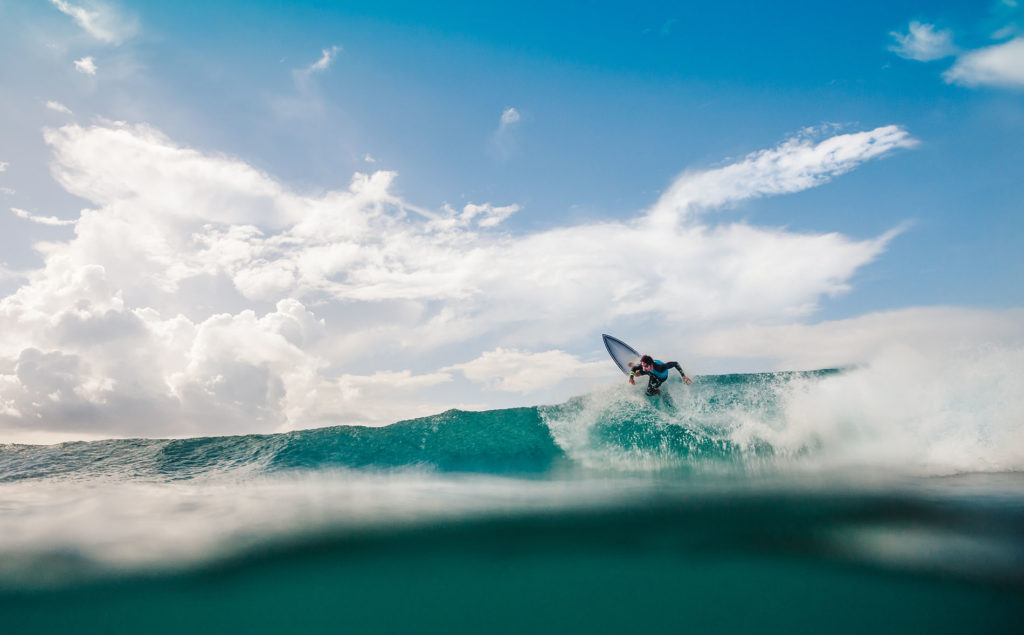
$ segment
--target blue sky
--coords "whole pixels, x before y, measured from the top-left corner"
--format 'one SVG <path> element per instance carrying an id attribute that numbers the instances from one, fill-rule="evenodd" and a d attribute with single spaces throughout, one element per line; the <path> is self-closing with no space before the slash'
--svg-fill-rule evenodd
<path id="1" fill-rule="evenodd" d="M 14 439 L 264 431 L 339 422 L 380 423 L 450 407 L 491 407 L 557 400 L 610 381 L 597 336 L 607 330 L 706 373 L 860 364 L 885 345 L 940 349 L 953 332 L 980 345 L 1019 337 L 1024 231 L 1024 12 L 1016 1 L 849 3 L 550 3 L 262 2 L 173 3 L 76 0 L 0 1 L 0 318 L 6 321 L 0 349 L 0 430 Z M 239 352 L 225 332 L 263 352 Z M 149 428 L 138 424 L 139 412 L 158 412 Z M 157 360 L 143 371 L 124 357 Z"/>

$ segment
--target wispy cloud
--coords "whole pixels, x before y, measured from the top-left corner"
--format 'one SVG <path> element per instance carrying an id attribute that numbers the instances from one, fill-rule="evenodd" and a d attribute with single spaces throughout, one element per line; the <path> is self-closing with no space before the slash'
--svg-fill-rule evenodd
<path id="1" fill-rule="evenodd" d="M 98 70 L 93 57 L 87 56 L 73 62 L 77 71 L 89 75 L 95 75 Z"/>
<path id="2" fill-rule="evenodd" d="M 71 110 L 66 106 L 59 102 L 55 101 L 46 101 L 46 108 L 52 111 L 64 114 L 71 115 L 73 114 Z"/>
<path id="3" fill-rule="evenodd" d="M 306 67 L 294 70 L 293 75 L 297 84 L 303 89 L 307 89 L 310 80 L 313 75 L 319 74 L 324 72 L 330 68 L 339 53 L 342 49 L 338 46 L 333 46 L 322 49 L 321 56 L 318 60 Z"/>
<path id="4" fill-rule="evenodd" d="M 607 362 L 584 362 L 576 356 L 560 350 L 552 350 L 536 353 L 525 352 L 517 349 L 506 349 L 499 347 L 469 362 L 453 365 L 443 370 L 450 371 L 460 371 L 471 381 L 482 384 L 491 390 L 525 393 L 541 390 L 568 376 L 578 377 L 599 376 L 607 371 Z"/>
<path id="5" fill-rule="evenodd" d="M 80 27 L 93 37 L 107 44 L 117 45 L 136 34 L 138 30 L 138 23 L 134 16 L 122 14 L 106 3 L 95 0 L 85 0 L 84 4 L 73 4 L 65 0 L 50 0 L 58 10 L 72 18 Z"/>
<path id="6" fill-rule="evenodd" d="M 271 108 L 282 117 L 288 119 L 302 119 L 312 117 L 322 117 L 325 112 L 325 103 L 313 78 L 318 75 L 325 73 L 331 66 L 342 49 L 339 45 L 322 49 L 320 58 L 309 65 L 301 68 L 293 69 L 291 73 L 297 92 L 296 94 L 278 96 L 271 99 Z"/>
<path id="7" fill-rule="evenodd" d="M 504 127 L 508 127 L 518 122 L 521 117 L 520 113 L 513 107 L 507 107 L 502 113 L 499 126 Z"/>
<path id="8" fill-rule="evenodd" d="M 953 33 L 949 30 L 936 30 L 935 25 L 912 21 L 909 25 L 909 31 L 905 34 L 891 31 L 890 35 L 897 41 L 888 49 L 902 57 L 918 61 L 931 61 L 954 55 L 959 51 L 953 43 Z"/>
<path id="9" fill-rule="evenodd" d="M 15 190 L 8 187 L 4 187 L 0 186 L 0 194 L 9 195 L 13 195 L 16 193 Z M 8 162 L 0 162 L 0 173 L 5 172 L 9 164 Z"/>
<path id="10" fill-rule="evenodd" d="M 967 52 L 958 58 L 955 64 L 942 75 L 947 82 L 973 87 L 982 86 L 1024 88 L 1024 37 L 1019 37 L 1007 42 Z"/>
<path id="11" fill-rule="evenodd" d="M 306 72 L 311 73 L 323 72 L 329 68 L 340 51 L 342 49 L 338 46 L 330 46 L 332 47 L 323 49 L 320 59 L 311 65 L 306 70 Z"/>
<path id="12" fill-rule="evenodd" d="M 9 268 L 8 264 L 5 262 L 0 262 L 0 280 L 23 279 L 26 277 L 23 273 L 15 271 Z"/>
<path id="13" fill-rule="evenodd" d="M 51 226 L 70 226 L 75 224 L 76 220 L 65 220 L 50 216 L 38 216 L 19 208 L 12 207 L 10 211 L 20 218 L 36 223 Z"/>
<path id="14" fill-rule="evenodd" d="M 518 143 L 516 132 L 521 119 L 521 114 L 516 108 L 509 106 L 502 111 L 497 128 L 492 135 L 490 143 L 492 151 L 501 159 L 507 159 L 516 150 Z"/>
<path id="15" fill-rule="evenodd" d="M 458 212 L 446 205 L 444 210 L 447 214 L 436 219 L 435 226 L 442 227 L 466 226 L 475 221 L 479 227 L 494 227 L 521 209 L 519 205 L 515 204 L 503 206 L 496 206 L 490 203 L 478 204 L 471 203 L 464 206 L 462 211 Z"/>
<path id="16" fill-rule="evenodd" d="M 881 157 L 897 149 L 914 147 L 918 142 L 902 127 L 891 125 L 868 131 L 832 136 L 816 142 L 819 133 L 811 128 L 777 147 L 752 153 L 735 163 L 716 169 L 684 173 L 667 190 L 647 216 L 656 223 L 671 223 L 680 218 L 707 210 L 722 208 L 746 199 L 796 192 L 821 185 L 869 160 Z"/>

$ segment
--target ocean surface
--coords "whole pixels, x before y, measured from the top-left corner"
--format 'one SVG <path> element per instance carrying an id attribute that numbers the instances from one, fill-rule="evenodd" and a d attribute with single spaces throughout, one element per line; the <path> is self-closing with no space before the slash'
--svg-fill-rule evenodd
<path id="1" fill-rule="evenodd" d="M 1001 384 L 998 375 L 945 385 L 934 376 L 887 375 L 858 370 L 698 377 L 692 387 L 669 383 L 674 406 L 642 396 L 642 388 L 613 384 L 561 404 L 478 412 L 452 411 L 378 428 L 342 426 L 277 434 L 166 440 L 130 439 L 37 446 L 0 444 L 0 633 L 681 633 L 1019 633 L 1024 623 L 1024 439 L 1020 387 Z"/>

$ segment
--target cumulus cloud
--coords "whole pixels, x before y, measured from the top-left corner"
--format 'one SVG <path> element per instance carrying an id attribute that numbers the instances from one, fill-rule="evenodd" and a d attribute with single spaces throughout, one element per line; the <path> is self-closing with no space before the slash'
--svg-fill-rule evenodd
<path id="1" fill-rule="evenodd" d="M 1016 3 L 1004 2 L 992 9 L 1004 26 L 991 35 L 994 40 L 1012 39 L 988 46 L 964 51 L 954 45 L 952 32 L 948 30 L 937 30 L 935 25 L 911 21 L 908 33 L 891 32 L 895 42 L 889 49 L 907 59 L 926 62 L 956 55 L 955 63 L 941 75 L 947 83 L 971 87 L 989 87 L 1018 89 L 1024 86 L 1024 37 L 1020 37 L 1020 29 L 1015 20 L 1019 10 Z"/>
<path id="2" fill-rule="evenodd" d="M 72 220 L 64 220 L 51 216 L 46 217 L 34 215 L 22 209 L 12 207 L 10 211 L 20 218 L 36 223 L 53 226 L 65 226 L 74 225 L 76 221 Z"/>
<path id="3" fill-rule="evenodd" d="M 103 123 L 91 126 L 68 125 L 44 132 L 53 153 L 52 175 L 67 191 L 92 203 L 76 220 L 73 239 L 37 245 L 45 264 L 0 303 L 0 425 L 6 436 L 42 432 L 67 434 L 176 435 L 268 431 L 340 423 L 382 423 L 453 407 L 466 381 L 517 393 L 541 389 L 569 367 L 585 373 L 590 366 L 563 350 L 608 328 L 639 329 L 649 320 L 691 330 L 779 324 L 811 314 L 822 298 L 844 292 L 853 273 L 880 255 L 897 230 L 859 241 L 834 233 L 800 233 L 737 222 L 711 224 L 699 212 L 753 198 L 815 187 L 867 160 L 914 143 L 905 130 L 892 126 L 814 141 L 805 135 L 721 167 L 684 173 L 652 209 L 626 220 L 565 226 L 519 235 L 495 227 L 519 206 L 484 203 L 436 213 L 409 204 L 391 191 L 395 173 L 356 174 L 346 188 L 310 194 L 295 191 L 240 160 L 183 147 L 150 126 Z M 468 346 L 489 352 L 469 361 L 452 358 Z"/>
<path id="4" fill-rule="evenodd" d="M 110 5 L 96 0 L 87 0 L 82 4 L 73 4 L 65 0 L 50 0 L 58 10 L 72 18 L 77 24 L 91 36 L 107 44 L 118 45 L 136 33 L 138 29 L 137 20 L 132 16 L 123 14 Z"/>
<path id="5" fill-rule="evenodd" d="M 942 75 L 948 83 L 954 83 L 972 87 L 985 86 L 1020 88 L 1024 87 L 1024 37 L 1018 37 L 1010 41 L 968 52 L 958 58 L 956 63 Z"/>
<path id="6" fill-rule="evenodd" d="M 95 75 L 98 70 L 93 57 L 87 56 L 73 62 L 77 71 L 89 75 Z"/>
<path id="7" fill-rule="evenodd" d="M 931 61 L 954 55 L 959 51 L 953 43 L 953 33 L 949 30 L 937 30 L 934 25 L 911 21 L 908 33 L 890 32 L 896 43 L 888 49 L 905 58 L 920 61 Z"/>

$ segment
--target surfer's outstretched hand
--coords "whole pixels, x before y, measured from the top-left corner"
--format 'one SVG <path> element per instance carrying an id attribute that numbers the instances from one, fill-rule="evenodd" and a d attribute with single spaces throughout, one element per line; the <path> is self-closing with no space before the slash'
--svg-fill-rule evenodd
<path id="1" fill-rule="evenodd" d="M 629 378 L 629 382 L 631 385 L 635 385 L 635 381 L 633 376 L 630 376 Z"/>
<path id="2" fill-rule="evenodd" d="M 692 380 L 688 377 L 684 375 L 682 378 L 683 380 L 686 385 L 690 385 L 692 384 Z"/>

